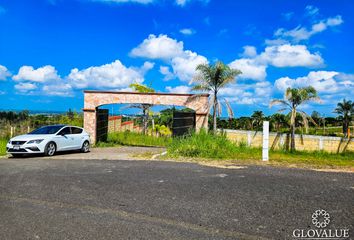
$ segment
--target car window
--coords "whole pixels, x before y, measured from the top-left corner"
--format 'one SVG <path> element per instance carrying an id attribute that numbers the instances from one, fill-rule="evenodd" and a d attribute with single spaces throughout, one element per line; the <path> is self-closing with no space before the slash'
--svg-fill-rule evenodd
<path id="1" fill-rule="evenodd" d="M 48 126 L 42 127 L 33 131 L 27 134 L 53 134 L 60 130 L 63 126 L 57 125 L 59 126 Z"/>
<path id="2" fill-rule="evenodd" d="M 71 127 L 72 134 L 81 134 L 83 130 L 81 128 Z"/>
<path id="3" fill-rule="evenodd" d="M 71 134 L 71 132 L 70 127 L 65 127 L 65 128 L 61 130 L 58 134 L 59 135 L 64 135 Z"/>

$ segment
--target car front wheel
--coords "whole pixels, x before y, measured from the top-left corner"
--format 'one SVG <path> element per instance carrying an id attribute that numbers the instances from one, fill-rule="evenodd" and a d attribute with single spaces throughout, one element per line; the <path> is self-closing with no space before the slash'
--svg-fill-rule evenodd
<path id="1" fill-rule="evenodd" d="M 48 156 L 53 156 L 55 154 L 56 150 L 56 146 L 54 142 L 49 142 L 46 146 L 45 151 L 45 155 Z"/>
<path id="2" fill-rule="evenodd" d="M 86 153 L 90 151 L 90 145 L 88 141 L 85 141 L 82 146 L 81 151 L 81 152 Z"/>

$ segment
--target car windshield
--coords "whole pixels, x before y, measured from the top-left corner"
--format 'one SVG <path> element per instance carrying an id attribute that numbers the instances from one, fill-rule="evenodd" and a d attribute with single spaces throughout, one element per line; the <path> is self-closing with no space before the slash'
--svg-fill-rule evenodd
<path id="1" fill-rule="evenodd" d="M 60 125 L 57 125 L 59 126 L 47 126 L 39 128 L 27 134 L 53 134 L 57 132 L 64 126 Z"/>

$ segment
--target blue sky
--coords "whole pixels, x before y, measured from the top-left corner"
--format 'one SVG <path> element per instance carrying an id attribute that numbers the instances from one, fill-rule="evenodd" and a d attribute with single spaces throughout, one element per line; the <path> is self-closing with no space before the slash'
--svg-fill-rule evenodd
<path id="1" fill-rule="evenodd" d="M 267 107 L 272 98 L 282 98 L 285 87 L 315 86 L 323 103 L 305 105 L 304 110 L 310 113 L 315 110 L 330 116 L 336 103 L 345 97 L 349 100 L 354 92 L 354 35 L 353 2 L 348 0 L 294 1 L 172 0 L 0 0 L 0 109 L 61 110 L 73 109 L 80 110 L 83 106 L 83 89 L 129 90 L 129 84 L 135 82 L 150 84 L 160 92 L 190 92 L 195 66 L 201 63 L 213 63 L 218 59 L 243 72 L 240 77 L 219 94 L 231 102 L 236 116 L 249 115 L 255 110 L 262 110 L 267 114 L 275 113 L 276 109 Z"/>

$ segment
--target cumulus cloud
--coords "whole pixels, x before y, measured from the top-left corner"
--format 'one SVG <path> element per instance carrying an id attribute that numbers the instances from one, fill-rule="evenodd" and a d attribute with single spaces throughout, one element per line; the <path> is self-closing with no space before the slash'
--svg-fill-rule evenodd
<path id="1" fill-rule="evenodd" d="M 229 64 L 230 67 L 236 69 L 241 70 L 242 74 L 238 77 L 242 79 L 247 79 L 259 81 L 262 81 L 266 79 L 267 74 L 266 70 L 269 65 L 277 67 L 319 67 L 323 66 L 324 62 L 321 56 L 317 53 L 311 53 L 305 45 L 296 45 L 284 44 L 282 45 L 267 46 L 258 56 L 255 48 L 251 46 L 244 46 L 244 53 L 240 54 L 244 58 L 237 59 Z"/>
<path id="2" fill-rule="evenodd" d="M 60 76 L 57 74 L 57 70 L 52 66 L 51 65 L 48 65 L 35 69 L 31 66 L 22 66 L 19 70 L 18 74 L 13 76 L 13 80 L 18 81 L 27 81 L 40 82 L 44 82 L 60 80 Z"/>
<path id="3" fill-rule="evenodd" d="M 184 55 L 180 57 L 176 57 L 172 59 L 172 63 L 173 72 L 180 80 L 185 81 L 191 81 L 196 72 L 196 68 L 199 64 L 203 64 L 208 62 L 208 60 L 203 56 L 197 54 L 197 53 L 187 50 Z"/>
<path id="4" fill-rule="evenodd" d="M 193 29 L 189 28 L 183 28 L 185 29 L 181 29 L 180 32 L 181 33 L 185 35 L 192 35 L 196 33 L 197 32 Z"/>
<path id="5" fill-rule="evenodd" d="M 305 45 L 296 45 L 284 44 L 286 45 L 270 46 L 266 47 L 264 51 L 260 56 L 260 60 L 271 65 L 278 67 L 296 67 L 300 66 L 305 67 L 315 67 L 322 66 L 324 61 L 323 60 L 319 53 L 310 53 L 310 52 Z"/>
<path id="6" fill-rule="evenodd" d="M 152 59 L 159 59 L 164 61 L 170 64 L 172 68 L 172 72 L 164 66 L 160 67 L 160 73 L 166 76 L 165 81 L 173 78 L 172 74 L 178 78 L 183 81 L 191 81 L 195 73 L 195 69 L 198 64 L 207 63 L 208 61 L 205 57 L 189 50 L 185 50 L 182 41 L 178 41 L 167 36 L 162 34 L 158 36 L 152 34 L 135 48 L 131 52 L 131 56 L 142 57 Z"/>
<path id="7" fill-rule="evenodd" d="M 119 60 L 117 60 L 111 63 L 99 66 L 95 66 L 80 70 L 76 68 L 72 69 L 68 77 L 69 82 L 76 88 L 85 88 L 89 87 L 98 88 L 124 88 L 135 82 L 142 83 L 144 79 L 144 75 L 146 71 L 150 70 L 154 65 L 150 62 L 146 62 L 143 66 L 139 68 L 129 67 L 124 66 Z"/>
<path id="8" fill-rule="evenodd" d="M 6 80 L 8 76 L 9 77 L 11 76 L 11 74 L 5 66 L 1 65 L 0 66 L 0 81 L 2 80 Z"/>
<path id="9" fill-rule="evenodd" d="M 267 74 L 266 73 L 266 68 L 267 66 L 261 63 L 260 63 L 255 59 L 241 58 L 243 59 L 239 59 L 232 61 L 229 65 L 231 68 L 240 70 L 242 72 L 239 76 L 240 78 L 245 79 L 260 80 L 258 81 L 265 80 Z"/>
<path id="10" fill-rule="evenodd" d="M 138 57 L 142 57 L 152 59 L 163 59 L 167 60 L 177 56 L 181 56 L 183 53 L 183 42 L 179 42 L 174 39 L 170 38 L 166 35 L 162 35 L 157 36 L 153 34 L 150 34 L 147 39 L 146 39 L 139 45 L 130 52 L 131 56 Z"/>
<path id="11" fill-rule="evenodd" d="M 220 90 L 220 96 L 225 98 L 231 103 L 235 103 L 245 105 L 253 105 L 255 104 L 267 106 L 269 102 L 273 91 L 273 87 L 271 83 L 267 81 L 261 81 L 263 82 L 258 82 L 251 84 L 238 83 L 232 84 L 225 88 Z"/>
<path id="12" fill-rule="evenodd" d="M 166 91 L 173 93 L 189 93 L 191 92 L 191 88 L 189 86 L 181 85 L 182 86 L 178 86 L 174 87 L 168 86 L 164 89 L 166 89 Z"/>
<path id="13" fill-rule="evenodd" d="M 328 95 L 329 94 L 334 96 L 341 93 L 346 92 L 351 93 L 349 92 L 354 92 L 354 74 L 347 74 L 341 73 L 334 71 L 310 71 L 307 76 L 300 77 L 296 78 L 283 77 L 276 80 L 274 84 L 275 88 L 280 91 L 284 91 L 289 87 L 300 87 L 313 86 L 317 90 L 319 94 L 324 94 Z"/>
<path id="14" fill-rule="evenodd" d="M 33 90 L 37 89 L 37 86 L 35 84 L 31 83 L 26 83 L 22 82 L 18 84 L 17 84 L 14 86 L 16 90 L 20 92 L 21 93 L 25 94 L 29 93 Z"/>
<path id="15" fill-rule="evenodd" d="M 67 83 L 62 83 L 60 84 L 54 84 L 46 85 L 42 87 L 42 93 L 46 95 L 55 96 L 72 96 L 73 94 L 71 85 Z"/>
<path id="16" fill-rule="evenodd" d="M 241 55 L 244 57 L 255 57 L 257 55 L 257 51 L 255 47 L 253 46 L 247 46 L 249 45 L 243 47 L 244 51 Z"/>
<path id="17" fill-rule="evenodd" d="M 160 66 L 160 68 L 159 72 L 163 75 L 164 75 L 164 79 L 162 80 L 167 81 L 168 81 L 174 78 L 175 78 L 174 74 L 171 72 L 169 67 L 167 66 Z"/>

